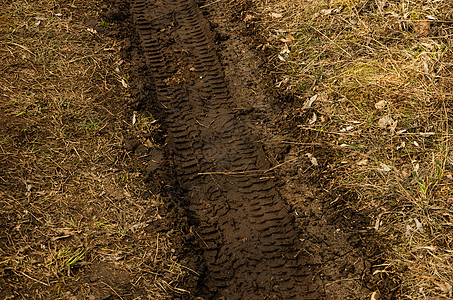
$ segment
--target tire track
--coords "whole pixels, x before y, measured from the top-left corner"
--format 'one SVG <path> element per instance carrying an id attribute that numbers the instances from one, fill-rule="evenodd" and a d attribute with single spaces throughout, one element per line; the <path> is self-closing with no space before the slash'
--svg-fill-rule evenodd
<path id="1" fill-rule="evenodd" d="M 131 5 L 136 27 L 141 39 L 142 49 L 155 86 L 158 99 L 167 112 L 165 120 L 168 134 L 168 151 L 172 158 L 179 182 L 185 190 L 189 205 L 198 225 L 197 230 L 205 247 L 203 255 L 206 266 L 198 294 L 211 298 L 225 297 L 225 299 L 302 299 L 320 299 L 319 285 L 312 272 L 309 258 L 303 256 L 303 250 L 298 239 L 299 234 L 291 216 L 289 207 L 277 192 L 274 180 L 262 171 L 270 168 L 263 152 L 244 123 L 235 117 L 233 101 L 229 98 L 227 85 L 223 77 L 222 66 L 217 55 L 213 36 L 197 5 L 191 0 L 154 1 L 137 0 Z"/>

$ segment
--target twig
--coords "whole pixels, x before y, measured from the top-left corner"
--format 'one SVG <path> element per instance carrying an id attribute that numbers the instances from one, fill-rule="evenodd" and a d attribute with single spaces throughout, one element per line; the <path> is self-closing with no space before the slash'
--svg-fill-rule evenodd
<path id="1" fill-rule="evenodd" d="M 322 143 L 304 143 L 300 142 L 286 141 L 281 141 L 281 143 L 290 144 L 292 144 L 304 146 L 325 146 L 328 144 Z"/>
<path id="2" fill-rule="evenodd" d="M 266 170 L 254 170 L 248 171 L 228 172 L 207 172 L 199 173 L 196 175 L 255 175 L 255 174 L 252 173 L 261 174 L 265 174 L 288 163 L 292 162 L 298 159 L 300 157 L 296 157 L 294 158 L 279 164 Z"/>
<path id="3" fill-rule="evenodd" d="M 201 6 L 200 5 L 200 9 L 205 8 L 216 3 L 220 2 L 222 0 L 218 0 L 214 1 L 205 5 Z"/>
<path id="4" fill-rule="evenodd" d="M 193 230 L 191 226 L 190 231 L 192 233 L 193 233 L 200 238 L 203 243 L 205 244 L 208 249 L 209 249 L 209 247 L 202 237 L 194 230 Z"/>
<path id="5" fill-rule="evenodd" d="M 296 157 L 294 158 L 279 164 L 265 171 L 264 170 L 264 174 L 277 168 L 285 164 L 289 163 L 298 159 L 298 157 Z"/>
<path id="6" fill-rule="evenodd" d="M 7 42 L 7 44 L 16 46 L 26 51 L 35 56 L 37 55 L 31 51 L 26 47 L 16 43 L 12 42 Z"/>
<path id="7" fill-rule="evenodd" d="M 307 127 L 304 125 L 297 125 L 297 127 L 305 130 L 309 130 L 318 132 L 328 134 L 332 134 L 348 136 L 355 136 L 358 134 L 352 133 L 347 133 L 337 132 L 327 131 L 316 129 L 311 127 Z"/>
<path id="8" fill-rule="evenodd" d="M 431 281 L 438 284 L 442 285 L 442 283 L 440 282 L 425 276 L 414 274 L 413 277 L 417 277 Z"/>
<path id="9" fill-rule="evenodd" d="M 68 64 L 78 61 L 88 58 L 92 57 L 94 55 L 89 55 L 81 57 L 74 59 L 73 59 L 67 62 Z"/>
<path id="10" fill-rule="evenodd" d="M 109 288 L 122 300 L 124 299 L 111 287 L 111 286 L 106 283 L 102 281 L 100 282 L 104 284 Z"/>
<path id="11" fill-rule="evenodd" d="M 191 272 L 197 275 L 198 276 L 200 276 L 200 273 L 197 272 L 190 268 L 180 264 L 178 262 L 174 261 L 172 262 L 181 268 L 186 269 Z"/>
<path id="12" fill-rule="evenodd" d="M 207 172 L 199 173 L 196 175 L 242 175 L 256 173 L 260 173 L 265 171 L 261 170 L 254 170 L 252 171 L 241 171 L 233 172 L 235 171 L 227 172 Z"/>
<path id="13" fill-rule="evenodd" d="M 46 286 L 50 286 L 50 285 L 46 283 L 32 277 L 23 272 L 20 272 L 21 274 L 28 278 L 37 282 Z"/>

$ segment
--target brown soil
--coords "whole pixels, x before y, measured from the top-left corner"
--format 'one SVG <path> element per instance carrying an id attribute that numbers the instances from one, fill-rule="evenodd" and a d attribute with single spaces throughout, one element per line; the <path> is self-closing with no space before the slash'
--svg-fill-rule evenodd
<path id="1" fill-rule="evenodd" d="M 136 1 L 131 9 L 142 42 L 133 51 L 143 51 L 144 55 L 134 54 L 146 65 L 151 79 L 148 83 L 146 93 L 156 95 L 152 105 L 165 114 L 161 119 L 168 133 L 166 154 L 184 194 L 184 204 L 188 209 L 198 243 L 201 260 L 205 265 L 200 272 L 196 294 L 209 298 L 299 298 L 302 294 L 304 299 L 319 298 L 365 298 L 378 289 L 378 283 L 372 275 L 372 266 L 379 263 L 380 248 L 367 229 L 369 222 L 364 214 L 345 207 L 339 210 L 342 204 L 357 196 L 346 191 L 323 191 L 323 186 L 328 185 L 329 159 L 323 159 L 326 165 L 314 169 L 305 155 L 306 148 L 283 143 L 292 133 L 282 131 L 280 124 L 291 123 L 291 117 L 279 115 L 278 101 L 269 97 L 260 76 L 259 61 L 247 45 L 251 42 L 240 35 L 244 28 L 233 23 L 225 3 L 206 6 L 202 13 L 193 1 L 176 1 L 171 3 L 155 1 Z M 310 151 L 320 158 L 327 158 L 335 150 L 314 144 Z M 393 287 L 383 285 L 380 290 L 391 296 Z M 261 150 L 268 147 L 266 154 Z"/>
<path id="2" fill-rule="evenodd" d="M 295 120 L 306 117 L 295 112 L 293 104 L 277 96 L 267 87 L 268 77 L 262 64 L 267 56 L 260 57 L 251 49 L 256 42 L 251 31 L 235 18 L 237 11 L 229 9 L 227 1 L 216 1 L 208 5 L 190 0 L 158 1 L 135 0 L 131 3 L 120 1 L 108 2 L 102 16 L 120 27 L 112 36 L 125 41 L 121 56 L 129 64 L 131 100 L 127 108 L 119 104 L 113 109 L 134 111 L 139 115 L 156 118 L 160 129 L 143 135 L 117 126 L 124 134 L 121 150 L 129 156 L 119 165 L 130 174 L 137 172 L 143 191 L 138 198 L 140 210 L 151 204 L 143 213 L 160 217 L 139 220 L 125 236 L 107 243 L 116 243 L 116 250 L 131 258 L 145 256 L 149 239 L 157 235 L 157 249 L 160 234 L 170 236 L 165 255 L 176 255 L 188 271 L 177 278 L 171 277 L 174 289 L 167 289 L 170 298 L 227 299 L 369 299 L 375 291 L 385 299 L 395 298 L 398 286 L 386 273 L 373 274 L 374 267 L 382 263 L 381 255 L 387 247 L 374 235 L 367 212 L 344 204 L 354 202 L 357 197 L 353 192 L 329 186 L 336 149 L 325 146 L 320 135 L 298 131 L 296 144 L 294 128 Z M 51 294 L 50 298 L 132 299 L 153 297 L 143 280 L 151 279 L 154 269 L 141 274 L 137 270 L 157 263 L 155 257 L 143 261 L 138 265 L 121 264 L 114 260 L 94 260 L 89 264 L 80 263 L 68 271 L 83 274 L 68 281 L 69 289 Z M 52 283 L 36 279 L 34 285 L 18 286 L 21 276 L 4 267 L 0 283 L 8 287 L 0 296 L 22 298 L 36 294 L 35 289 Z M 12 235 L 18 217 L 2 213 L 0 217 L 0 248 L 9 250 L 19 238 Z M 107 182 L 107 177 L 104 190 L 120 207 L 133 206 L 125 190 Z M 22 120 L 11 118 L 0 130 L 21 141 Z M 82 217 L 94 217 L 102 213 L 102 206 L 87 211 L 81 202 L 74 210 L 79 210 Z M 42 217 L 31 214 L 23 217 L 37 228 L 42 224 Z M 8 191 L 21 188 L 12 181 L 2 181 Z M 4 170 L 11 169 L 11 162 L 5 159 L 1 162 Z M 80 251 L 85 253 L 90 243 L 88 235 L 85 241 Z M 322 163 L 315 165 L 307 153 L 313 154 Z M 163 146 L 149 148 L 148 140 Z M 150 204 L 158 193 L 161 201 Z M 72 232 L 62 232 L 62 236 L 77 235 Z M 0 174 L 4 178 L 9 178 L 9 174 Z"/>

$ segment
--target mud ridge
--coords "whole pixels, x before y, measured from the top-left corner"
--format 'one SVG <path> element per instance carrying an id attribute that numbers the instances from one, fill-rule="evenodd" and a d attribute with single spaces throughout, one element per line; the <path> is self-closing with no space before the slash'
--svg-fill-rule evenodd
<path id="1" fill-rule="evenodd" d="M 136 28 L 139 34 L 147 67 L 152 76 L 159 105 L 165 110 L 164 123 L 167 129 L 168 137 L 167 155 L 171 157 L 177 179 L 184 190 L 190 213 L 197 224 L 196 233 L 204 247 L 202 255 L 206 266 L 201 279 L 199 295 L 207 298 L 248 299 L 293 299 L 318 299 L 322 297 L 319 280 L 313 273 L 312 260 L 305 256 L 299 238 L 299 231 L 291 215 L 290 208 L 277 191 L 273 177 L 261 146 L 245 124 L 236 114 L 234 102 L 230 98 L 222 67 L 218 57 L 213 35 L 207 22 L 202 15 L 196 3 L 190 0 L 150 1 L 133 1 L 131 10 Z"/>

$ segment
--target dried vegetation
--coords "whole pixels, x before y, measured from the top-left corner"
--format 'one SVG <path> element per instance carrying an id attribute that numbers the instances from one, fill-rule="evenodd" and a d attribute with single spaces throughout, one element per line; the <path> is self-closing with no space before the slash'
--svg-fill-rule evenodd
<path id="1" fill-rule="evenodd" d="M 133 101 L 128 92 L 128 63 L 121 59 L 122 41 L 118 39 L 119 27 L 102 18 L 100 1 L 0 1 L 0 153 L 0 299 L 102 299 L 110 297 L 137 297 L 153 299 L 171 298 L 170 294 L 184 292 L 176 287 L 182 275 L 188 271 L 179 265 L 174 254 L 173 236 L 179 235 L 175 230 L 155 233 L 150 225 L 163 218 L 159 212 L 163 201 L 144 184 L 140 166 L 143 162 L 137 153 L 126 151 L 122 145 L 125 138 L 134 138 L 142 143 L 140 155 L 145 156 L 148 148 L 156 147 L 153 137 L 157 127 L 151 115 L 134 116 L 128 105 Z"/>
<path id="2" fill-rule="evenodd" d="M 346 204 L 359 211 L 370 211 L 370 228 L 392 245 L 383 264 L 375 267 L 375 276 L 399 277 L 402 283 L 400 294 L 402 299 L 436 299 L 452 297 L 453 273 L 453 159 L 451 130 L 453 119 L 453 104 L 452 100 L 453 72 L 453 3 L 447 0 L 427 1 L 389 0 L 233 1 L 234 6 L 246 8 L 241 16 L 250 28 L 259 32 L 262 38 L 255 48 L 267 54 L 273 73 L 273 83 L 287 98 L 292 99 L 289 110 L 300 137 L 293 142 L 313 143 L 321 141 L 335 150 L 336 156 L 329 158 L 333 178 L 325 188 L 354 191 L 358 197 Z M 322 157 L 317 159 L 323 165 Z"/>

